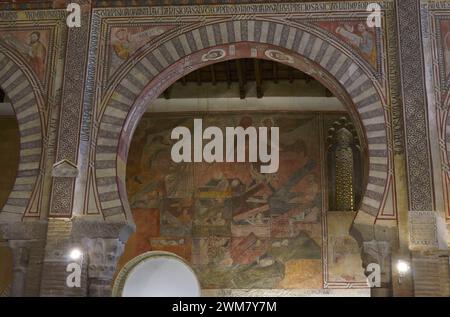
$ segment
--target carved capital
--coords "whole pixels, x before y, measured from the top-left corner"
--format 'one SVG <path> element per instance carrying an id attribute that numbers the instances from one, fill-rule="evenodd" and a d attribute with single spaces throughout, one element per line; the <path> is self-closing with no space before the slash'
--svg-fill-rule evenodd
<path id="1" fill-rule="evenodd" d="M 47 222 L 45 221 L 33 221 L 29 222 L 0 222 L 0 236 L 5 240 L 41 240 L 46 238 Z"/>
<path id="2" fill-rule="evenodd" d="M 387 285 L 391 284 L 391 259 L 392 247 L 390 242 L 386 241 L 379 241 L 373 240 L 371 241 L 364 241 L 362 244 L 362 255 L 363 265 L 365 268 L 371 263 L 376 263 L 380 265 L 381 273 L 381 283 Z"/>
<path id="3" fill-rule="evenodd" d="M 125 243 L 128 239 L 131 234 L 135 231 L 135 227 L 129 223 L 125 221 L 111 222 L 105 222 L 104 220 L 94 219 L 90 219 L 87 217 L 81 217 L 72 219 L 72 238 L 77 241 L 81 241 L 82 239 L 87 238 L 117 239 Z"/>
<path id="4" fill-rule="evenodd" d="M 82 243 L 83 244 L 88 256 L 88 272 L 89 296 L 111 296 L 111 286 L 117 263 L 124 250 L 124 243 L 118 239 L 113 239 L 95 238 L 93 239 L 85 238 Z"/>
<path id="5" fill-rule="evenodd" d="M 13 263 L 13 281 L 11 287 L 11 297 L 20 297 L 24 296 L 25 288 L 26 277 L 29 261 L 30 249 L 30 245 L 28 241 L 22 240 L 9 240 L 8 243 L 12 253 Z"/>

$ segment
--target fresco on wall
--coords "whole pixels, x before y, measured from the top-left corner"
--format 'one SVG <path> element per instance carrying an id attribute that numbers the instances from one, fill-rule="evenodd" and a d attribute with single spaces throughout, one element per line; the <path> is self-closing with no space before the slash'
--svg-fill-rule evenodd
<path id="1" fill-rule="evenodd" d="M 363 265 L 361 257 L 361 251 L 356 240 L 349 236 L 349 231 L 356 215 L 356 212 L 343 212 L 333 211 L 327 213 L 327 266 L 328 282 L 349 282 L 364 283 L 366 278 L 362 269 Z"/>
<path id="2" fill-rule="evenodd" d="M 323 28 L 332 33 L 358 51 L 364 59 L 372 65 L 377 70 L 377 54 L 376 39 L 375 28 L 369 28 L 365 21 L 350 21 L 336 22 L 316 22 L 315 24 Z"/>
<path id="3" fill-rule="evenodd" d="M 450 20 L 441 20 L 441 26 L 440 24 L 441 30 L 442 46 L 444 62 L 445 74 L 445 75 L 447 79 L 450 75 Z"/>
<path id="4" fill-rule="evenodd" d="M 35 30 L 31 31 L 22 31 L 6 32 L 0 35 L 0 39 L 17 50 L 26 60 L 39 79 L 43 82 L 45 78 L 45 67 L 48 61 L 47 53 L 49 45 L 50 31 L 46 30 Z"/>
<path id="5" fill-rule="evenodd" d="M 170 134 L 175 126 L 185 126 L 192 129 L 193 116 L 144 117 L 135 134 L 129 156 L 127 179 L 129 198 L 137 226 L 137 232 L 128 243 L 123 260 L 128 259 L 149 250 L 162 250 L 176 253 L 190 261 L 200 280 L 203 288 L 320 288 L 322 283 L 321 240 L 321 214 L 322 208 L 320 150 L 318 135 L 318 121 L 315 115 L 294 115 L 272 114 L 250 115 L 217 115 L 203 117 L 203 126 L 216 126 L 224 128 L 228 126 L 255 126 L 280 125 L 280 167 L 277 174 L 260 174 L 258 163 L 173 163 L 170 156 L 171 145 Z"/>
<path id="6" fill-rule="evenodd" d="M 312 113 L 212 114 L 205 116 L 187 114 L 182 115 L 166 114 L 156 114 L 142 118 L 133 138 L 127 163 L 127 189 L 137 230 L 129 239 L 118 268 L 139 254 L 152 250 L 173 252 L 190 262 L 197 274 L 204 289 L 318 289 L 328 282 L 348 284 L 365 282 L 359 248 L 355 240 L 348 233 L 355 213 L 332 214 L 325 233 L 323 227 L 326 213 L 323 193 L 326 186 L 322 184 L 323 146 L 319 136 L 328 128 L 326 124 L 342 117 L 342 113 L 325 115 Z M 277 174 L 260 174 L 258 163 L 172 163 L 170 152 L 173 142 L 170 137 L 173 127 L 186 126 L 192 131 L 194 118 L 203 118 L 203 127 L 212 126 L 221 127 L 280 126 L 280 166 Z"/>
<path id="7" fill-rule="evenodd" d="M 161 25 L 163 26 L 145 26 L 129 27 L 115 26 L 110 28 L 109 35 L 110 40 L 109 41 L 110 45 L 108 57 L 109 57 L 109 72 L 108 76 L 111 76 L 124 61 L 128 60 L 130 56 L 134 54 L 137 50 L 148 42 L 172 28 L 172 26 Z"/>

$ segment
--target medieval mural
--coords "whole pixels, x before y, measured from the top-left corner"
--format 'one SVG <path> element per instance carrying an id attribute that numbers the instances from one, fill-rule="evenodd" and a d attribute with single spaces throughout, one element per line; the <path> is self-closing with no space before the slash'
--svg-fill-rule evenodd
<path id="1" fill-rule="evenodd" d="M 437 131 L 440 139 L 445 145 L 440 147 L 442 187 L 442 191 L 444 196 L 443 206 L 445 219 L 450 219 L 450 176 L 448 172 L 449 168 L 450 148 L 450 115 L 449 108 L 450 92 L 449 88 L 450 76 L 450 16 L 448 10 L 441 11 L 440 8 L 434 8 L 432 7 L 430 11 L 430 21 L 431 27 L 430 31 L 437 35 L 432 38 L 430 49 L 433 67 L 433 76 L 437 86 L 434 92 L 433 96 L 435 103 L 435 107 L 433 111 L 435 111 L 437 126 Z M 438 243 L 434 237 L 431 242 L 425 241 L 428 243 Z"/>
<path id="2" fill-rule="evenodd" d="M 109 50 L 107 58 L 109 59 L 109 77 L 113 74 L 123 62 L 129 59 L 137 50 L 148 42 L 164 33 L 172 28 L 171 26 L 163 25 L 159 26 L 144 26 L 128 27 L 114 26 L 109 29 L 111 46 Z"/>
<path id="3" fill-rule="evenodd" d="M 444 61 L 445 75 L 447 79 L 450 74 L 450 20 L 441 20 L 440 22 L 442 41 L 442 45 Z"/>
<path id="4" fill-rule="evenodd" d="M 368 28 L 366 23 L 362 20 L 358 21 L 326 22 L 317 22 L 315 23 L 333 34 L 356 50 L 366 61 L 376 69 L 377 69 L 377 51 L 376 30 L 372 28 Z"/>
<path id="5" fill-rule="evenodd" d="M 45 78 L 45 68 L 47 61 L 47 49 L 49 45 L 50 35 L 50 31 L 46 30 L 32 30 L 28 31 L 4 32 L 0 35 L 0 40 L 2 40 L 9 45 L 17 50 L 27 61 L 39 79 L 43 82 Z"/>
<path id="6" fill-rule="evenodd" d="M 229 57 L 264 57 L 278 59 L 282 50 L 298 64 L 295 52 L 316 62 L 311 68 L 322 80 L 329 71 L 343 86 L 344 91 L 359 95 L 352 100 L 361 111 L 357 113 L 373 146 L 368 157 L 372 173 L 359 214 L 327 211 L 325 199 L 321 139 L 307 128 L 322 126 L 322 135 L 326 128 L 315 115 L 226 115 L 217 120 L 223 124 L 287 120 L 281 159 L 288 163 L 291 156 L 300 157 L 288 170 L 281 169 L 274 179 L 261 176 L 253 165 L 186 165 L 172 166 L 167 152 L 170 142 L 166 134 L 173 126 L 193 122 L 186 116 L 143 119 L 134 139 L 128 162 L 128 193 L 138 231 L 129 240 L 121 265 L 136 255 L 149 250 L 166 250 L 179 254 L 191 262 L 206 288 L 282 288 L 347 287 L 355 281 L 363 281 L 360 250 L 348 234 L 348 227 L 367 223 L 368 232 L 383 233 L 383 237 L 362 236 L 362 253 L 386 263 L 398 252 L 397 235 L 403 245 L 410 245 L 428 251 L 427 255 L 409 254 L 412 266 L 418 268 L 413 284 L 396 285 L 396 278 L 382 282 L 388 296 L 399 294 L 447 294 L 442 284 L 449 276 L 441 274 L 431 290 L 422 285 L 440 269 L 435 264 L 448 258 L 448 252 L 436 253 L 437 241 L 421 238 L 420 231 L 398 232 L 397 226 L 408 226 L 408 219 L 424 209 L 434 222 L 436 214 L 443 213 L 448 225 L 450 217 L 449 134 L 450 126 L 448 81 L 450 76 L 450 4 L 446 1 L 384 0 L 382 4 L 383 26 L 375 31 L 362 25 L 367 14 L 366 2 L 354 1 L 257 5 L 202 6 L 125 8 L 129 2 L 117 2 L 114 9 L 110 1 L 95 1 L 83 5 L 83 27 L 67 31 L 65 24 L 66 10 L 40 6 L 0 4 L 1 66 L 12 65 L 9 74 L 19 69 L 21 74 L 15 85 L 23 83 L 27 97 L 32 99 L 21 111 L 31 116 L 36 147 L 30 185 L 18 187 L 14 198 L 1 211 L 13 210 L 34 236 L 9 237 L 10 241 L 39 241 L 42 251 L 46 245 L 54 258 L 44 254 L 33 257 L 18 269 L 28 274 L 26 286 L 17 295 L 73 294 L 73 290 L 50 288 L 47 282 L 55 278 L 51 273 L 65 269 L 65 255 L 67 243 L 80 237 L 76 230 L 58 237 L 58 246 L 47 240 L 46 230 L 35 230 L 34 220 L 43 219 L 57 229 L 66 228 L 65 218 L 99 215 L 108 218 L 118 199 L 117 191 L 97 194 L 98 189 L 113 186 L 107 181 L 119 179 L 115 163 L 121 161 L 115 153 L 102 152 L 105 131 L 99 128 L 103 121 L 121 131 L 123 125 L 109 106 L 116 85 L 119 99 L 129 92 L 123 87 L 133 88 L 127 75 L 132 65 L 139 65 L 129 73 L 148 80 L 146 65 L 161 66 L 160 62 L 172 62 L 168 52 L 181 58 L 204 49 L 222 49 Z M 80 173 L 77 179 L 51 178 L 51 165 L 65 159 L 76 164 Z M 12 268 L 1 266 L 1 291 L 6 295 Z M 235 43 L 255 40 L 246 53 L 235 50 Z M 92 278 L 77 294 L 95 296 L 88 288 L 97 278 Z M 301 169 L 306 172 L 288 190 L 284 189 Z M 96 237 L 102 226 L 98 224 L 83 234 Z M 375 65 L 379 76 L 371 77 L 364 64 Z M 285 136 L 298 128 L 303 133 L 294 141 Z M 164 27 L 184 22 L 176 34 Z M 11 98 L 13 106 L 24 96 L 18 93 Z M 19 122 L 20 130 L 31 121 L 23 118 Z M 162 71 L 156 66 L 147 70 L 154 75 Z M 279 204 L 279 194 L 288 199 L 287 204 Z M 318 72 L 315 64 L 322 65 L 327 72 Z M 423 231 L 436 233 L 434 224 Z M 278 230 L 282 221 L 290 230 Z M 163 129 L 153 128 L 156 119 Z M 154 16 L 158 16 L 160 25 L 154 25 Z M 117 239 L 116 233 L 108 233 L 107 237 Z M 29 162 L 21 151 L 21 162 Z M 431 175 L 431 155 L 435 172 Z M 125 115 L 133 114 L 127 107 Z M 105 266 L 96 265 L 100 272 Z M 267 48 L 260 43 L 274 45 Z M 111 162 L 98 159 L 111 158 Z"/>
<path id="7" fill-rule="evenodd" d="M 264 113 L 260 114 L 220 114 L 203 116 L 204 125 L 221 127 L 234 126 L 280 126 L 280 168 L 276 174 L 261 174 L 257 163 L 172 163 L 170 152 L 173 142 L 170 138 L 171 130 L 177 126 L 192 127 L 194 115 L 157 114 L 143 118 L 135 134 L 128 159 L 127 182 L 129 200 L 138 231 L 131 237 L 121 260 L 122 264 L 134 257 L 149 250 L 157 250 L 173 252 L 188 260 L 192 265 L 205 289 L 270 289 L 274 288 L 297 289 L 323 288 L 323 229 L 324 203 L 321 156 L 323 144 L 319 133 L 322 123 L 317 114 L 292 114 Z M 344 237 L 332 228 L 331 244 L 334 250 L 329 259 L 331 268 L 335 265 L 347 267 L 331 270 L 333 280 L 343 282 L 364 282 L 358 257 L 359 250 L 355 240 L 348 235 L 346 227 Z M 346 254 L 353 253 L 357 256 L 348 262 Z"/>

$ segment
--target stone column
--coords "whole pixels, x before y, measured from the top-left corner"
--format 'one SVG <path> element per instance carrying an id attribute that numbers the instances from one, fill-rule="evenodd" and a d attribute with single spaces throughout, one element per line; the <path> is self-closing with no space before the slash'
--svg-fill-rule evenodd
<path id="1" fill-rule="evenodd" d="M 133 229 L 127 222 L 106 222 L 98 217 L 90 218 L 86 216 L 72 219 L 49 219 L 45 249 L 45 254 L 40 292 L 40 296 L 110 296 L 112 284 L 116 269 L 116 264 L 124 249 L 124 245 Z M 72 271 L 68 270 L 68 265 L 78 265 L 81 271 L 80 280 L 80 286 L 68 285 L 67 280 L 71 275 Z M 71 251 L 76 248 L 81 252 L 81 257 L 75 260 L 70 257 Z"/>
<path id="2" fill-rule="evenodd" d="M 373 240 L 371 241 L 364 241 L 362 244 L 362 251 L 363 267 L 367 268 L 369 264 L 374 263 L 378 264 L 380 267 L 381 279 L 381 283 L 380 287 L 372 287 L 371 292 L 372 297 L 387 297 L 392 296 L 391 262 L 391 250 L 392 252 L 391 242 L 387 241 L 379 241 Z"/>
<path id="3" fill-rule="evenodd" d="M 87 251 L 88 257 L 88 296 L 95 297 L 102 297 L 111 296 L 112 285 L 117 263 L 124 249 L 124 243 L 118 239 L 111 239 L 96 238 L 92 239 L 84 239 L 83 243 L 84 247 Z"/>
<path id="4" fill-rule="evenodd" d="M 40 295 L 48 297 L 56 296 L 60 297 L 65 296 L 86 296 L 87 292 L 85 257 L 81 257 L 81 260 L 70 258 L 70 253 L 72 249 L 80 247 L 80 244 L 72 239 L 72 221 L 69 219 L 49 219 L 49 223 L 47 233 L 47 239 L 45 249 L 45 255 L 43 267 Z M 67 279 L 70 273 L 67 270 L 70 263 L 79 263 L 81 270 L 81 282 L 80 287 L 70 287 L 67 283 Z"/>
<path id="5" fill-rule="evenodd" d="M 13 255 L 13 278 L 11 288 L 11 297 L 23 297 L 25 294 L 25 287 L 27 270 L 29 262 L 29 248 L 27 242 L 23 240 L 13 240 L 8 243 Z"/>
<path id="6" fill-rule="evenodd" d="M 31 296 L 39 296 L 39 286 L 41 277 L 43 253 L 43 249 L 45 242 L 45 232 L 47 227 L 47 223 L 43 221 L 31 221 L 27 222 L 0 223 L 0 233 L 6 241 L 11 250 L 13 258 L 13 278 L 10 295 L 14 297 Z"/>
<path id="7" fill-rule="evenodd" d="M 112 285 L 116 270 L 118 261 L 124 250 L 124 246 L 128 238 L 135 228 L 126 221 L 108 222 L 94 218 L 90 219 L 86 217 L 73 218 L 72 239 L 75 241 L 79 241 L 85 255 L 86 267 L 86 283 L 87 291 L 86 296 L 98 297 L 111 296 Z"/>

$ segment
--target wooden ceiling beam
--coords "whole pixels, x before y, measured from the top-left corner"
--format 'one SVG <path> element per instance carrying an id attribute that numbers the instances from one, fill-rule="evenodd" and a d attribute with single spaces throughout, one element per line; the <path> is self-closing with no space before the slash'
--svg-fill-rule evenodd
<path id="1" fill-rule="evenodd" d="M 172 86 L 171 86 L 165 90 L 163 94 L 165 99 L 168 100 L 170 99 L 170 95 Z"/>
<path id="2" fill-rule="evenodd" d="M 288 81 L 293 84 L 296 80 L 303 80 L 308 84 L 315 87 L 321 86 L 315 79 L 308 75 L 286 65 L 274 62 L 255 59 L 239 59 L 232 61 L 226 61 L 221 63 L 208 66 L 190 73 L 179 79 L 180 85 L 186 86 L 197 83 L 198 86 L 205 84 L 216 86 L 220 83 L 228 83 L 228 89 L 235 89 L 232 84 L 238 82 L 239 95 L 241 99 L 245 99 L 247 95 L 248 81 L 255 82 L 257 98 L 264 98 L 264 79 L 269 80 L 275 84 Z M 171 91 L 169 89 L 161 94 L 161 98 L 171 99 Z M 332 97 L 333 95 L 323 87 L 323 91 L 322 96 Z"/>
<path id="3" fill-rule="evenodd" d="M 294 70 L 291 66 L 288 71 L 288 77 L 289 83 L 293 83 L 295 78 L 294 75 Z"/>
<path id="4" fill-rule="evenodd" d="M 243 66 L 241 60 L 236 60 L 236 66 L 238 79 L 239 85 L 239 91 L 240 99 L 245 99 L 246 97 L 246 90 L 245 85 L 246 79 L 244 78 L 245 74 L 244 76 Z"/>
<path id="5" fill-rule="evenodd" d="M 198 86 L 201 86 L 202 84 L 201 69 L 197 69 L 199 70 L 195 71 L 196 77 L 197 82 Z"/>
<path id="6" fill-rule="evenodd" d="M 232 83 L 231 72 L 230 62 L 228 61 L 225 62 L 226 74 L 226 79 L 228 86 L 228 88 L 230 88 Z"/>
<path id="7" fill-rule="evenodd" d="M 277 63 L 271 62 L 272 66 L 273 82 L 276 84 L 278 84 L 278 67 Z"/>
<path id="8" fill-rule="evenodd" d="M 263 98 L 263 91 L 262 86 L 263 82 L 263 78 L 261 66 L 261 61 L 258 59 L 254 59 L 255 78 L 256 84 L 257 98 Z"/>
<path id="9" fill-rule="evenodd" d="M 213 86 L 216 86 L 217 82 L 215 68 L 213 64 L 210 67 L 211 74 L 211 78 Z"/>

